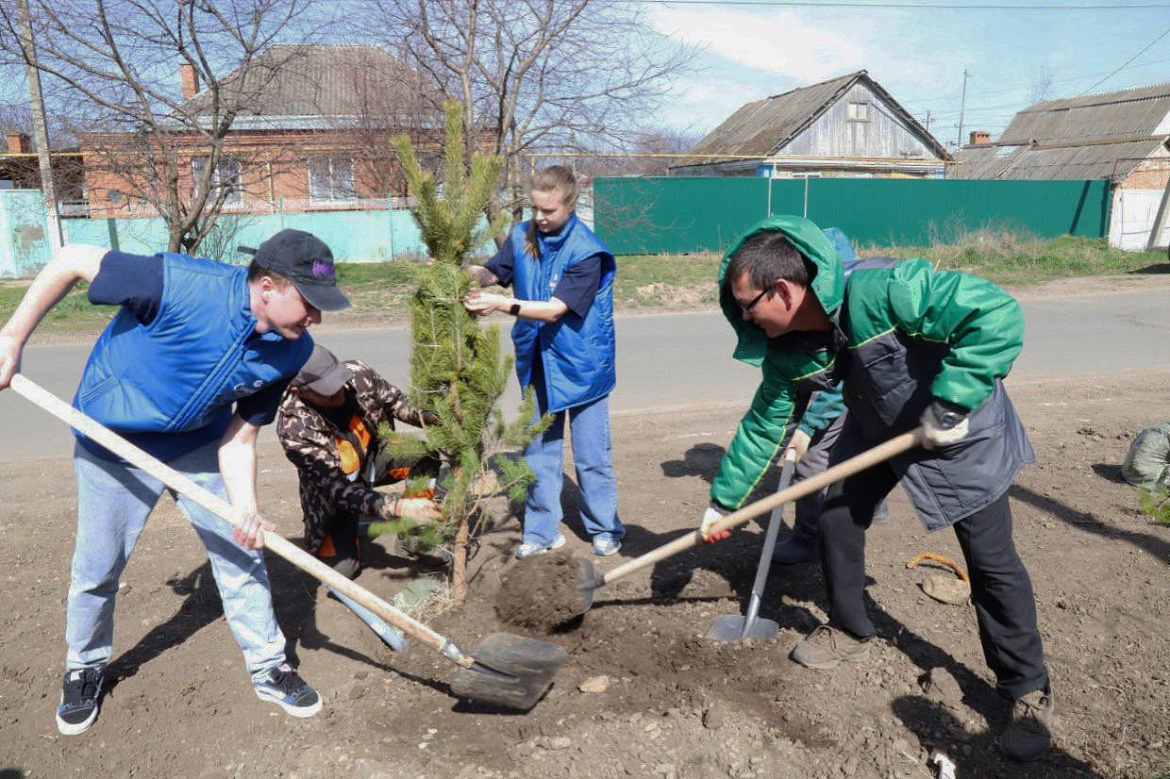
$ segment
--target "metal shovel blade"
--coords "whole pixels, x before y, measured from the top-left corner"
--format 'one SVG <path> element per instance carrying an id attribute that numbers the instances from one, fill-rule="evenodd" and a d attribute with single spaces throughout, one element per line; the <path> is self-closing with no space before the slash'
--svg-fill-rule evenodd
<path id="1" fill-rule="evenodd" d="M 502 632 L 489 635 L 470 654 L 477 662 L 472 668 L 460 668 L 451 684 L 451 690 L 456 696 L 523 712 L 529 711 L 548 691 L 558 670 L 569 659 L 565 649 L 555 644 Z"/>
<path id="2" fill-rule="evenodd" d="M 736 641 L 750 639 L 762 639 L 767 640 L 776 636 L 779 629 L 778 623 L 772 620 L 759 618 L 752 620 L 749 625 L 748 618 L 740 615 L 724 615 L 717 618 L 705 635 L 709 638 L 721 641 Z"/>
<path id="3" fill-rule="evenodd" d="M 585 612 L 592 606 L 596 589 L 600 586 L 596 579 L 596 575 L 592 561 L 585 559 L 579 559 L 578 561 L 580 568 L 580 579 L 581 583 L 578 588 L 582 598 L 581 614 Z"/>

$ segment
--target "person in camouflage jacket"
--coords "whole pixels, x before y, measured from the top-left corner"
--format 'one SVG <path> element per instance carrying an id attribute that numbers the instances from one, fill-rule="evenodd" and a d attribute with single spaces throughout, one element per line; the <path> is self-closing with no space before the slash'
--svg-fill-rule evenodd
<path id="1" fill-rule="evenodd" d="M 297 469 L 307 549 L 346 576 L 354 579 L 361 570 L 360 520 L 405 517 L 427 522 L 439 518 L 437 507 L 429 498 L 398 498 L 378 492 L 374 487 L 407 479 L 410 475 L 436 475 L 437 462 L 397 462 L 377 433 L 382 423 L 394 428 L 395 420 L 421 427 L 431 421 L 428 413 L 415 410 L 397 388 L 360 360 L 341 362 L 325 348 L 318 346 L 283 398 L 279 411 L 277 433 L 286 455 Z"/>
<path id="2" fill-rule="evenodd" d="M 820 553 L 828 591 L 829 619 L 793 650 L 792 660 L 818 670 L 865 658 L 876 631 L 865 610 L 865 536 L 878 503 L 900 482 L 927 531 L 953 527 L 966 561 L 982 647 L 1000 692 L 1014 700 L 1010 724 L 999 740 L 1003 753 L 1016 760 L 1038 759 L 1049 747 L 1054 708 L 1030 578 L 1014 547 L 1008 490 L 1018 470 L 1035 456 L 1002 382 L 1022 348 L 1024 325 L 1019 303 L 991 282 L 969 274 L 936 270 L 926 260 L 862 260 L 845 276 L 843 265 L 826 236 L 809 219 L 780 215 L 755 225 L 729 250 L 720 267 L 721 307 L 739 337 L 734 357 L 763 369 L 761 384 L 720 465 L 700 531 L 708 542 L 726 538 L 727 531 L 707 531 L 726 511 L 743 505 L 805 412 L 811 394 L 841 385 L 848 415 L 828 465 L 833 465 L 921 424 L 927 447 L 904 453 L 830 487 L 820 517 Z"/>

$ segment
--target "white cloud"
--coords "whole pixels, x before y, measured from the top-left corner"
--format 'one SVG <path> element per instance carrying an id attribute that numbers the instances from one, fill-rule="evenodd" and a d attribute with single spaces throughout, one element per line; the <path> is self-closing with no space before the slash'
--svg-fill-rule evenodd
<path id="1" fill-rule="evenodd" d="M 659 33 L 702 48 L 701 70 L 680 80 L 663 118 L 670 123 L 711 129 L 746 102 L 865 68 L 901 102 L 913 103 L 915 99 L 957 93 L 963 66 L 974 59 L 970 43 L 953 30 L 941 29 L 912 14 L 896 11 L 864 15 L 823 11 L 682 6 L 656 6 L 647 18 Z"/>
<path id="2" fill-rule="evenodd" d="M 822 80 L 838 74 L 865 67 L 866 51 L 857 36 L 835 26 L 807 22 L 798 12 L 770 9 L 765 12 L 734 8 L 684 6 L 655 9 L 650 19 L 659 32 L 702 47 L 710 54 L 741 66 L 806 83 Z"/>

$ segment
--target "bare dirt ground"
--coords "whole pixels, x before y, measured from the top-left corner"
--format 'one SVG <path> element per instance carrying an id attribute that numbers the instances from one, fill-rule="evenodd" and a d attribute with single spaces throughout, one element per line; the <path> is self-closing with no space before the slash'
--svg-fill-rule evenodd
<path id="1" fill-rule="evenodd" d="M 0 489 L 0 776 L 310 777 L 339 774 L 360 777 L 929 777 L 926 754 L 938 748 L 956 760 L 959 777 L 1170 777 L 1170 528 L 1155 527 L 1137 510 L 1134 491 L 1119 480 L 1119 465 L 1135 432 L 1170 417 L 1170 373 L 1084 381 L 1008 382 L 1039 455 L 1012 487 L 1017 545 L 1033 577 L 1058 709 L 1056 744 L 1044 760 L 1025 768 L 1000 759 L 993 743 L 1006 714 L 981 655 L 972 608 L 934 603 L 917 586 L 928 571 L 905 569 L 908 558 L 927 550 L 961 559 L 953 533 L 925 534 L 900 491 L 891 498 L 892 521 L 869 532 L 869 599 L 881 636 L 869 661 L 822 673 L 801 669 L 786 658 L 789 651 L 824 615 L 823 583 L 817 565 L 772 569 L 762 613 L 782 626 L 777 638 L 764 642 L 720 644 L 701 638 L 717 615 L 739 613 L 751 584 L 762 533 L 754 524 L 718 546 L 696 549 L 604 590 L 579 624 L 551 637 L 571 654 L 549 695 L 528 715 L 501 714 L 458 703 L 448 693 L 454 667 L 419 645 L 395 655 L 304 575 L 276 557 L 270 562 L 280 620 L 303 675 L 325 695 L 326 709 L 313 720 L 297 721 L 255 698 L 224 620 L 201 546 L 166 497 L 144 533 L 120 591 L 111 686 L 94 729 L 81 737 L 59 737 L 52 721 L 62 672 L 64 607 L 74 522 L 72 473 L 68 461 L 29 462 L 9 468 Z M 621 510 L 630 531 L 621 555 L 598 563 L 603 570 L 692 530 L 707 499 L 708 483 L 742 409 L 714 407 L 687 412 L 613 419 Z M 519 537 L 514 520 L 482 539 L 471 601 L 434 622 L 466 650 L 499 629 L 493 599 Z M 293 472 L 275 447 L 262 451 L 261 495 L 283 534 L 301 535 Z M 416 574 L 402 559 L 381 552 L 359 582 L 385 596 Z M 603 692 L 581 692 L 582 681 L 607 676 Z M 571 536 L 569 548 L 587 555 L 587 541 Z M 566 502 L 571 511 L 575 490 L 567 481 Z"/>

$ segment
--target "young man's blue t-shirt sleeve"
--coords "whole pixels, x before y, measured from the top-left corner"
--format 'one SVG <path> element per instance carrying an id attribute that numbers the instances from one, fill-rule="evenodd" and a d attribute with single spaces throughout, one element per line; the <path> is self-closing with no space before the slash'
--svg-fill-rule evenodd
<path id="1" fill-rule="evenodd" d="M 558 281 L 551 295 L 565 303 L 571 311 L 580 316 L 585 316 L 593 302 L 600 284 L 601 272 L 601 255 L 595 255 L 579 261 L 569 268 Z M 515 259 L 512 241 L 507 241 L 492 259 L 483 266 L 495 276 L 501 286 L 510 286 L 513 280 Z"/>
<path id="2" fill-rule="evenodd" d="M 143 256 L 114 251 L 110 251 L 103 257 L 97 274 L 89 286 L 87 297 L 90 303 L 98 305 L 119 305 L 125 307 L 144 325 L 149 325 L 157 314 L 162 300 L 164 281 L 163 260 L 157 256 Z"/>
<path id="3" fill-rule="evenodd" d="M 245 421 L 257 427 L 262 427 L 272 423 L 276 418 L 280 403 L 286 390 L 292 381 L 292 377 L 267 385 L 254 394 L 237 399 L 236 414 Z"/>

